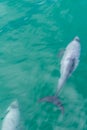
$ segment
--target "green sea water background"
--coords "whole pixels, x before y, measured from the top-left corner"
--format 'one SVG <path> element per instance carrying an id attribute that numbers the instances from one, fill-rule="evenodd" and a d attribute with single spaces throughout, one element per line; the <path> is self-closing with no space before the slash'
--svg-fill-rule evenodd
<path id="1" fill-rule="evenodd" d="M 0 118 L 1 116 L 0 125 L 0 130 L 3 122 L 2 116 L 3 117 L 5 116 L 5 112 L 10 103 L 16 99 L 18 100 L 20 109 L 20 113 L 21 121 L 20 125 L 22 130 L 87 130 L 87 0 L 26 0 L 0 0 Z M 61 60 L 58 56 L 58 52 L 62 49 L 64 49 L 67 45 L 75 36 L 79 36 L 81 44 L 81 54 L 79 66 L 69 79 L 65 84 L 63 89 L 60 95 L 60 97 L 65 109 L 64 115 L 62 115 L 60 110 L 52 104 L 46 103 L 39 103 L 37 102 L 41 97 L 54 95 L 56 91 L 57 87 L 58 80 L 60 75 L 60 60 Z"/>

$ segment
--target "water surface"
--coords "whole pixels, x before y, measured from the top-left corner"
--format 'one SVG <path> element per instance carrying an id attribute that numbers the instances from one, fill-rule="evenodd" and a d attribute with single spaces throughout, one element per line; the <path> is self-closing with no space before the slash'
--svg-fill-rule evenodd
<path id="1" fill-rule="evenodd" d="M 21 117 L 21 129 L 26 130 L 87 130 L 87 112 L 86 108 L 87 104 L 87 47 L 87 1 L 85 0 L 84 1 L 80 0 L 75 1 L 67 0 L 68 1 L 60 0 L 20 0 L 16 1 L 12 0 L 0 0 L 0 118 L 1 116 L 0 125 L 1 130 L 2 118 L 5 114 L 6 109 L 13 100 L 17 99 L 19 102 Z M 56 89 L 59 76 L 60 76 L 59 70 L 60 66 L 60 58 L 58 58 L 58 51 L 65 48 L 67 45 L 77 34 L 80 37 L 82 50 L 81 49 L 81 54 L 80 63 L 77 69 L 66 83 L 61 93 L 60 97 L 65 108 L 65 113 L 63 116 L 60 111 L 60 110 L 56 108 L 53 104 L 45 103 L 38 104 L 37 100 L 42 97 L 55 94 Z"/>

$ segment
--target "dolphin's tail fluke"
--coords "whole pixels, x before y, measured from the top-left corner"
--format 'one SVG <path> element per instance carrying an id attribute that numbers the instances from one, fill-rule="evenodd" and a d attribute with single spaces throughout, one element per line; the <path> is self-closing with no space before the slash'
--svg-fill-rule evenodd
<path id="1" fill-rule="evenodd" d="M 48 102 L 52 103 L 58 107 L 61 111 L 63 114 L 64 112 L 64 108 L 60 100 L 58 100 L 60 99 L 56 97 L 58 96 L 49 96 L 39 99 L 39 102 Z"/>

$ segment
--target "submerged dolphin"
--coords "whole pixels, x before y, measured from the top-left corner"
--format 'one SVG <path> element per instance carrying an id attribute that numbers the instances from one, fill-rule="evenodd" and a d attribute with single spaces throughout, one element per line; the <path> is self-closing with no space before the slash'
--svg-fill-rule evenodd
<path id="1" fill-rule="evenodd" d="M 59 95 L 59 93 L 64 84 L 69 77 L 76 68 L 79 62 L 80 52 L 80 41 L 79 37 L 76 36 L 69 44 L 66 48 L 62 59 L 61 62 L 60 73 L 60 77 L 58 81 L 57 91 L 55 96 L 50 96 L 43 98 L 42 98 L 38 101 L 43 102 L 43 101 L 50 102 L 51 102 L 57 106 L 57 108 L 58 106 L 63 113 L 64 111 L 64 109 L 61 102 L 60 101 L 58 97 L 57 99 L 57 95 Z"/>
<path id="2" fill-rule="evenodd" d="M 1 130 L 19 130 L 19 127 L 18 129 L 19 125 L 19 119 L 20 121 L 19 116 L 20 118 L 19 114 L 20 115 L 18 103 L 19 102 L 15 101 L 14 102 L 13 101 L 9 107 L 8 107 L 6 116 L 5 117 L 3 121 Z"/>
<path id="3" fill-rule="evenodd" d="M 65 52 L 61 61 L 60 75 L 61 75 L 58 82 L 57 93 L 59 93 L 59 92 L 63 86 L 65 82 L 72 73 L 76 68 L 79 62 L 80 52 L 80 41 L 79 37 L 76 36 L 73 40 L 74 41 L 71 41 L 67 47 L 66 46 Z"/>

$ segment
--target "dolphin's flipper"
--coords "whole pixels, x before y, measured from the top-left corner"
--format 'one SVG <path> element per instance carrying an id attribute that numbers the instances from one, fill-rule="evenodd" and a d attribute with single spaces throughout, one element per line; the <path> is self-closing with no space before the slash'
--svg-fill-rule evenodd
<path id="1" fill-rule="evenodd" d="M 65 49 L 60 49 L 62 50 L 59 50 L 57 57 L 58 55 L 58 58 L 60 58 L 64 55 Z"/>
<path id="2" fill-rule="evenodd" d="M 60 100 L 55 96 L 49 96 L 39 99 L 39 102 L 48 102 L 52 103 L 58 107 L 61 111 L 63 114 L 64 112 L 64 108 Z"/>

